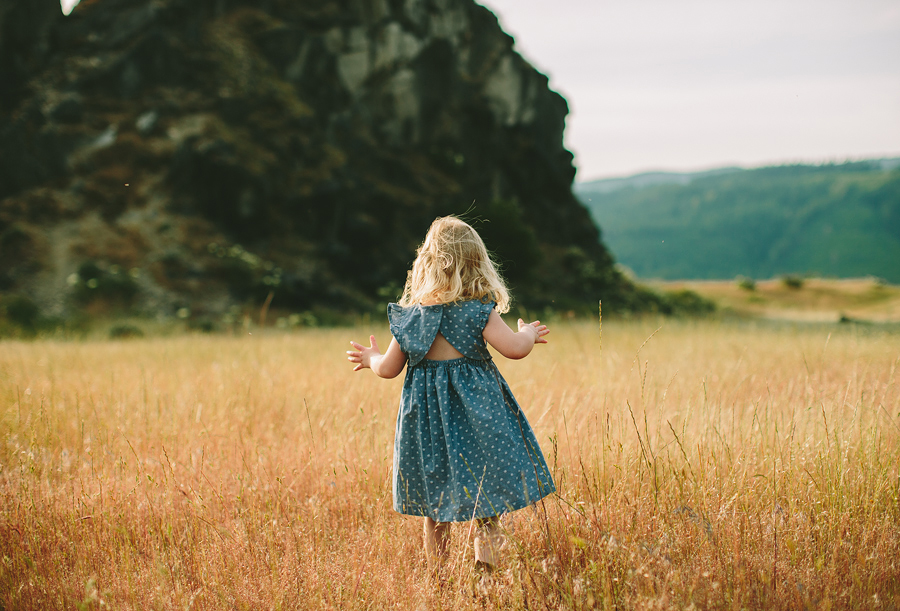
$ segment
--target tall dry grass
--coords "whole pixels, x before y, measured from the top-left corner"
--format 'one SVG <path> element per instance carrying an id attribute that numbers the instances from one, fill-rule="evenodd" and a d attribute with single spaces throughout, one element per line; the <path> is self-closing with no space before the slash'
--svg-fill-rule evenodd
<path id="1" fill-rule="evenodd" d="M 397 515 L 391 508 L 390 472 L 394 419 L 402 380 L 382 381 L 367 372 L 352 374 L 342 355 L 349 339 L 366 337 L 368 328 L 234 337 L 201 336 L 116 342 L 2 342 L 0 352 L 0 608 L 13 609 L 575 608 L 897 608 L 900 604 L 900 406 L 898 337 L 872 329 L 644 320 L 604 324 L 602 354 L 595 323 L 555 324 L 549 343 L 524 361 L 499 363 L 536 431 L 558 483 L 560 495 L 503 519 L 508 543 L 503 567 L 487 580 L 474 574 L 469 528 L 457 525 L 452 532 L 451 556 L 438 584 L 429 579 L 421 549 L 421 520 Z"/>

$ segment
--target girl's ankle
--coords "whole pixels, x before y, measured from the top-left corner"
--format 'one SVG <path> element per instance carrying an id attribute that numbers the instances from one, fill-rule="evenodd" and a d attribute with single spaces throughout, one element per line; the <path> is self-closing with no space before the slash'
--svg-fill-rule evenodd
<path id="1" fill-rule="evenodd" d="M 482 565 L 486 566 L 495 567 L 500 562 L 501 556 L 501 549 L 504 543 L 504 538 L 498 531 L 490 534 L 481 534 L 476 537 L 474 542 L 476 566 Z"/>
<path id="2" fill-rule="evenodd" d="M 487 575 L 493 573 L 496 569 L 496 565 L 480 560 L 476 559 L 474 567 L 476 572 Z"/>

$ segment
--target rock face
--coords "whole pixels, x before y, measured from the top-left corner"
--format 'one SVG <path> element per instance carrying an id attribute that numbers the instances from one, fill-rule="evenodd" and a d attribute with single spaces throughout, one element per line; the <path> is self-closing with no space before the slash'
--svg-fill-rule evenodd
<path id="1" fill-rule="evenodd" d="M 397 296 L 417 245 L 436 215 L 465 214 L 501 259 L 517 299 L 526 305 L 568 307 L 602 298 L 611 305 L 628 303 L 632 288 L 616 271 L 589 216 L 570 191 L 575 171 L 562 139 L 567 102 L 547 87 L 547 80 L 518 55 L 491 11 L 469 0 L 84 0 L 65 18 L 56 0 L 0 1 L 0 292 L 24 294 L 55 315 L 96 302 L 171 314 L 179 311 L 216 316 L 237 304 L 260 303 L 273 293 L 272 306 L 297 311 L 319 308 L 361 310 Z"/>

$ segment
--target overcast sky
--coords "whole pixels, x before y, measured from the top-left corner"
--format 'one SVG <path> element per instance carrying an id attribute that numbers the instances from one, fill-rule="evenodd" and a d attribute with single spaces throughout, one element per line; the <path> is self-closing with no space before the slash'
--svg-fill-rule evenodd
<path id="1" fill-rule="evenodd" d="M 550 76 L 551 87 L 567 97 L 571 113 L 567 122 L 566 144 L 575 154 L 579 181 L 656 169 L 693 170 L 728 165 L 754 166 L 802 161 L 821 162 L 884 156 L 900 156 L 900 0 L 478 0 L 499 15 L 502 28 L 515 37 L 517 50 L 538 69 Z"/>
<path id="2" fill-rule="evenodd" d="M 571 113 L 567 123 L 566 144 L 575 154 L 579 181 L 656 169 L 693 170 L 729 165 L 754 166 L 802 161 L 817 162 L 900 155 L 900 0 L 478 0 L 499 15 L 502 27 L 515 37 L 518 52 L 549 77 L 552 87 L 567 97 Z M 68 10 L 75 0 L 62 0 L 63 10 Z"/>

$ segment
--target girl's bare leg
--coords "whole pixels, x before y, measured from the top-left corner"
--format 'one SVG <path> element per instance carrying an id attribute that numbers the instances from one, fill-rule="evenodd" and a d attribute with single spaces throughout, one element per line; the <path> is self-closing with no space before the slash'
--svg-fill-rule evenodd
<path id="1" fill-rule="evenodd" d="M 500 559 L 500 549 L 503 543 L 503 537 L 500 531 L 499 524 L 499 517 L 496 516 L 488 518 L 478 519 L 476 523 L 477 527 L 475 539 L 475 552 L 476 564 L 488 565 L 488 568 L 492 568 L 497 565 Z"/>
<path id="2" fill-rule="evenodd" d="M 447 556 L 449 539 L 450 526 L 450 522 L 436 522 L 431 517 L 426 517 L 424 523 L 424 546 L 430 570 L 435 570 L 439 568 Z"/>

